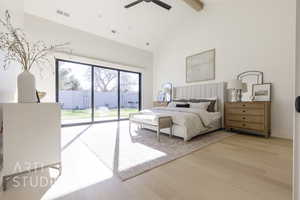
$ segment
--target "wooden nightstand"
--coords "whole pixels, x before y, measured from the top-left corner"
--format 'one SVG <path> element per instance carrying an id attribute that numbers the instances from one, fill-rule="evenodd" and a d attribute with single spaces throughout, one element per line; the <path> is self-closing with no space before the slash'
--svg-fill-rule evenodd
<path id="1" fill-rule="evenodd" d="M 154 107 L 167 107 L 168 106 L 168 102 L 164 102 L 154 101 L 153 104 Z"/>
<path id="2" fill-rule="evenodd" d="M 271 131 L 271 102 L 225 102 L 225 128 L 229 130 L 235 129 L 242 130 L 246 131 L 250 133 L 252 132 L 256 134 L 261 134 L 266 137 L 270 137 Z"/>

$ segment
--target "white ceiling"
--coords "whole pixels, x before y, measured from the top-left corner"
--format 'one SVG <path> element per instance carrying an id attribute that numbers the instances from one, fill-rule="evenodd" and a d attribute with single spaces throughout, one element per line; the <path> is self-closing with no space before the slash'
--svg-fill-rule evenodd
<path id="1" fill-rule="evenodd" d="M 178 26 L 185 21 L 190 14 L 195 12 L 181 0 L 162 0 L 173 7 L 170 11 L 164 9 L 152 3 L 146 3 L 144 2 L 128 9 L 123 8 L 125 5 L 134 1 L 135 0 L 25 0 L 25 12 L 43 18 L 78 29 L 136 47 L 152 51 L 157 48 L 160 42 L 167 38 L 169 32 L 174 28 Z M 56 13 L 58 9 L 70 14 L 70 17 L 61 16 Z M 117 34 L 113 34 L 111 30 L 116 30 Z M 145 44 L 149 42 L 149 47 Z"/>

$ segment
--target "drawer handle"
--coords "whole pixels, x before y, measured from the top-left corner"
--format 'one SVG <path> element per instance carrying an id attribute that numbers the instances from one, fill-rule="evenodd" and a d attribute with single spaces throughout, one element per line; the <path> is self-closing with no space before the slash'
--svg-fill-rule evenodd
<path id="1" fill-rule="evenodd" d="M 247 118 L 244 117 L 241 119 L 245 120 Z"/>
<path id="2" fill-rule="evenodd" d="M 241 106 L 245 107 L 247 105 L 244 104 Z"/>
<path id="3" fill-rule="evenodd" d="M 246 126 L 244 123 L 243 126 Z"/>
<path id="4" fill-rule="evenodd" d="M 244 113 L 247 111 L 243 110 Z"/>

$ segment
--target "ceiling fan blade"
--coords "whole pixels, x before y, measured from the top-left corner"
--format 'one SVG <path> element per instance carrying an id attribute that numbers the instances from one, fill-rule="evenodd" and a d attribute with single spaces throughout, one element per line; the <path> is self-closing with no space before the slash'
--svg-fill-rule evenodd
<path id="1" fill-rule="evenodd" d="M 138 0 L 125 6 L 125 8 L 129 8 L 136 5 L 137 4 L 143 2 L 143 0 Z"/>
<path id="2" fill-rule="evenodd" d="M 159 0 L 152 0 L 152 2 L 168 10 L 170 10 L 172 7 L 169 5 Z"/>
<path id="3" fill-rule="evenodd" d="M 201 11 L 204 7 L 204 2 L 203 4 L 202 0 L 183 0 L 185 3 L 189 5 L 189 6 L 197 11 Z"/>

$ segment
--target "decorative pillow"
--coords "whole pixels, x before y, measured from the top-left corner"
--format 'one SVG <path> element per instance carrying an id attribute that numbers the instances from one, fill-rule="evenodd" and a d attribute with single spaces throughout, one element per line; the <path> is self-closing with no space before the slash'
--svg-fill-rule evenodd
<path id="1" fill-rule="evenodd" d="M 216 101 L 217 103 L 217 98 L 208 98 L 206 99 L 191 99 L 190 102 L 193 103 L 207 102 L 211 102 L 210 103 L 207 109 L 208 112 L 216 112 L 217 110 L 217 105 Z"/>
<path id="2" fill-rule="evenodd" d="M 176 104 L 176 107 L 183 108 L 190 108 L 190 104 Z"/>
<path id="3" fill-rule="evenodd" d="M 198 103 L 190 103 L 190 107 L 192 108 L 196 108 L 204 110 L 208 110 L 208 108 L 210 104 L 210 102 L 202 102 Z"/>

